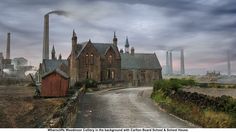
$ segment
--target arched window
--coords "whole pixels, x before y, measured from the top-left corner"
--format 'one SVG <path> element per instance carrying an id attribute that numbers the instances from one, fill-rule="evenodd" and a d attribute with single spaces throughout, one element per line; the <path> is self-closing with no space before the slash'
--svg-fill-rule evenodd
<path id="1" fill-rule="evenodd" d="M 115 72 L 113 70 L 111 73 L 111 78 L 114 79 L 115 79 Z"/>
<path id="2" fill-rule="evenodd" d="M 93 52 L 90 56 L 90 64 L 94 64 L 94 57 Z"/>
<path id="3" fill-rule="evenodd" d="M 90 55 L 86 54 L 85 59 L 85 64 L 88 65 L 89 63 L 89 56 Z"/>
<path id="4" fill-rule="evenodd" d="M 109 63 L 112 64 L 113 57 L 111 56 L 113 55 L 109 55 L 108 60 Z"/>

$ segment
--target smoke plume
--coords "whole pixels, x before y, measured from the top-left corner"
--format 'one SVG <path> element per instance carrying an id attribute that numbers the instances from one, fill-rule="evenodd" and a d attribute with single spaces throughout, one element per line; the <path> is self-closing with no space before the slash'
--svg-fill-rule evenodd
<path id="1" fill-rule="evenodd" d="M 53 14 L 67 16 L 69 16 L 70 13 L 66 11 L 60 10 L 56 10 L 52 11 L 46 14 L 46 15 Z"/>

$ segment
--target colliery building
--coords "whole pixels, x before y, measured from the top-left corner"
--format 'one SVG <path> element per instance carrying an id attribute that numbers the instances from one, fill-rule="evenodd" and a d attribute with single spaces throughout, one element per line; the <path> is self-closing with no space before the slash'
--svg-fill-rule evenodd
<path id="1" fill-rule="evenodd" d="M 26 77 L 25 72 L 31 70 L 32 70 L 33 66 L 28 66 L 27 64 L 28 62 L 29 61 L 22 57 L 19 57 L 11 59 L 10 48 L 11 43 L 10 42 L 11 39 L 10 38 L 11 34 L 9 33 L 8 32 L 7 37 L 6 54 L 5 59 L 2 52 L 0 52 L 0 79 L 5 78 L 20 79 L 24 79 Z"/>
<path id="2" fill-rule="evenodd" d="M 72 49 L 69 57 L 65 60 L 61 59 L 61 55 L 58 60 L 55 56 L 55 50 L 53 45 L 52 55 L 51 59 L 43 59 L 43 63 L 40 65 L 39 72 L 41 76 L 43 82 L 46 75 L 48 81 L 57 80 L 60 78 L 65 81 L 70 77 L 70 86 L 73 86 L 76 82 L 81 81 L 88 79 L 92 79 L 98 82 L 103 83 L 112 83 L 121 82 L 127 84 L 131 86 L 146 85 L 150 85 L 154 80 L 162 79 L 162 69 L 158 59 L 155 53 L 135 53 L 133 46 L 130 52 L 128 38 L 126 38 L 125 49 L 124 52 L 121 48 L 120 52 L 117 45 L 118 44 L 118 40 L 114 32 L 113 43 L 95 43 L 90 40 L 85 42 L 78 42 L 76 33 L 73 31 L 72 39 L 72 43 L 71 45 Z M 58 75 L 58 79 L 48 76 L 53 74 Z M 44 87 L 49 87 L 49 83 L 48 85 Z"/>
<path id="3" fill-rule="evenodd" d="M 14 71 L 14 65 L 11 64 L 10 53 L 10 33 L 8 33 L 7 35 L 7 39 L 6 54 L 6 58 L 4 59 L 3 53 L 0 53 L 0 75 L 1 79 L 3 77 L 9 77 L 11 72 Z"/>

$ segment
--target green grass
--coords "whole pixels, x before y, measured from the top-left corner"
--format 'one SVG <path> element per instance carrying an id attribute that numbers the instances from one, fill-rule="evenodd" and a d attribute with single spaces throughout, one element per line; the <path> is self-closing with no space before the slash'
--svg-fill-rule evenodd
<path id="1" fill-rule="evenodd" d="M 202 109 L 198 106 L 188 101 L 175 100 L 167 96 L 160 90 L 152 93 L 152 99 L 156 102 L 163 108 L 170 113 L 174 114 L 174 115 L 178 116 L 183 119 L 187 120 L 193 123 L 201 126 L 207 128 L 219 128 L 236 127 L 235 124 L 235 116 L 233 116 L 228 113 L 220 112 L 216 112 L 209 108 L 207 109 Z"/>

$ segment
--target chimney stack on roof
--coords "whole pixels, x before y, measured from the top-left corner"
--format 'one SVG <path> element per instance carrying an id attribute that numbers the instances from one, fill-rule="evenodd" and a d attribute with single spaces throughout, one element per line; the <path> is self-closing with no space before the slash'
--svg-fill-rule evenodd
<path id="1" fill-rule="evenodd" d="M 131 49 L 131 55 L 134 55 L 135 50 L 133 46 Z"/>

